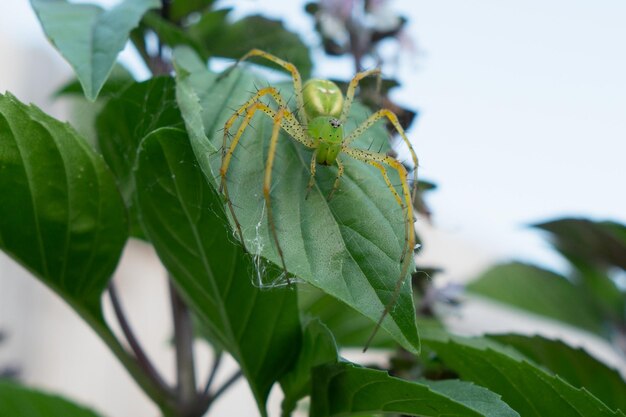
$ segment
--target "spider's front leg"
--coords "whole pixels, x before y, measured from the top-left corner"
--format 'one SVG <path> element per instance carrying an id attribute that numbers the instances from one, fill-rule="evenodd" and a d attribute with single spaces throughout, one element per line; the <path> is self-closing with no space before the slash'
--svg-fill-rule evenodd
<path id="1" fill-rule="evenodd" d="M 230 195 L 228 186 L 227 175 L 233 155 L 237 147 L 244 132 L 250 124 L 250 122 L 256 112 L 260 110 L 269 116 L 274 117 L 275 112 L 263 103 L 257 101 L 245 107 L 245 116 L 231 142 L 227 148 L 227 140 L 230 129 L 239 115 L 242 114 L 240 109 L 227 121 L 224 127 L 224 132 L 222 156 L 222 161 L 220 169 L 220 192 L 224 193 L 225 199 L 233 220 L 242 245 L 246 247 L 245 241 L 240 223 L 236 215 Z"/>
<path id="2" fill-rule="evenodd" d="M 273 126 L 268 155 L 265 168 L 265 172 L 263 188 L 263 192 L 266 203 L 268 224 L 276 246 L 277 251 L 281 261 L 284 272 L 289 284 L 289 277 L 283 252 L 279 241 L 275 223 L 272 213 L 271 197 L 270 192 L 271 188 L 272 170 L 278 140 L 281 126 L 281 121 L 289 111 L 284 108 L 280 108 L 275 114 L 273 120 Z"/>
<path id="3" fill-rule="evenodd" d="M 282 59 L 274 55 L 258 49 L 252 49 L 237 61 L 234 66 L 227 70 L 229 73 L 233 69 L 240 63 L 252 57 L 260 57 L 270 61 L 288 71 L 291 75 L 293 81 L 295 98 L 296 96 L 297 109 L 296 113 L 300 122 L 306 125 L 306 117 L 304 109 L 304 101 L 302 93 L 302 78 L 297 68 L 293 64 Z"/>
<path id="4" fill-rule="evenodd" d="M 230 129 L 239 117 L 245 114 L 255 103 L 260 102 L 261 98 L 270 95 L 275 101 L 279 108 L 283 108 L 287 109 L 287 105 L 284 99 L 276 88 L 272 87 L 267 87 L 261 89 L 235 111 L 225 124 L 224 129 L 223 143 L 222 152 L 225 153 L 227 148 L 227 141 Z M 287 112 L 282 119 L 283 128 L 295 139 L 309 147 L 313 147 L 313 142 L 308 138 L 303 127 L 298 122 L 291 112 Z M 266 110 L 263 110 L 264 113 L 269 114 Z"/>
<path id="5" fill-rule="evenodd" d="M 255 114 L 259 110 L 273 119 L 273 126 L 269 152 L 266 163 L 263 190 L 264 197 L 266 202 L 268 223 L 281 261 L 282 267 L 287 275 L 287 270 L 282 249 L 279 243 L 272 213 L 270 193 L 272 167 L 276 151 L 276 146 L 280 131 L 282 121 L 291 114 L 287 109 L 281 108 L 276 112 L 263 103 L 257 101 L 246 108 L 245 116 L 223 158 L 220 170 L 221 182 L 220 187 L 224 193 L 229 210 L 233 219 L 242 244 L 245 248 L 245 241 L 240 223 L 236 215 L 232 201 L 229 194 L 227 175 L 229 169 L 233 154 L 236 149 L 245 130 L 249 127 L 251 119 Z M 233 123 L 229 120 L 225 127 L 225 136 L 228 136 L 228 130 Z"/>
<path id="6" fill-rule="evenodd" d="M 224 137 L 222 161 L 220 169 L 220 188 L 224 193 L 227 205 L 241 242 L 245 246 L 245 241 L 241 225 L 235 212 L 233 203 L 229 193 L 227 177 L 233 155 L 239 144 L 254 115 L 259 111 L 272 119 L 273 123 L 272 135 L 270 141 L 270 146 L 266 162 L 263 191 L 266 203 L 268 224 L 283 268 L 287 274 L 286 264 L 279 240 L 272 212 L 270 192 L 273 162 L 275 157 L 277 142 L 281 128 L 297 141 L 310 148 L 314 147 L 313 141 L 307 137 L 304 128 L 300 125 L 295 117 L 284 105 L 284 101 L 274 88 L 269 87 L 261 90 L 245 103 L 229 118 L 224 127 Z M 261 96 L 270 94 L 279 104 L 278 110 L 274 110 L 260 101 Z M 229 146 L 228 139 L 230 130 L 234 124 L 242 115 L 243 119 Z"/>

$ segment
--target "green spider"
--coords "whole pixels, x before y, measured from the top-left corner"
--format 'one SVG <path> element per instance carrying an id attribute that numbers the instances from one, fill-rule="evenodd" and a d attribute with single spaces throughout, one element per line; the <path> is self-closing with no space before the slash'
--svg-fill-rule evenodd
<path id="1" fill-rule="evenodd" d="M 286 277 L 288 272 L 273 217 L 270 192 L 273 166 L 279 134 L 282 129 L 292 138 L 313 151 L 310 167 L 310 178 L 307 188 L 307 196 L 314 184 L 317 165 L 331 166 L 336 164 L 339 169 L 328 199 L 332 198 L 339 186 L 345 168 L 341 160 L 344 155 L 371 165 L 379 170 L 387 186 L 404 213 L 405 244 L 401 257 L 401 274 L 396 283 L 394 294 L 379 319 L 370 341 L 395 302 L 409 270 L 415 245 L 415 236 L 413 228 L 414 216 L 412 202 L 417 190 L 417 179 L 414 180 L 412 194 L 408 184 L 407 173 L 403 165 L 388 155 L 349 146 L 353 142 L 378 121 L 385 118 L 393 125 L 409 149 L 414 165 L 417 169 L 418 159 L 396 115 L 388 109 L 382 109 L 376 112 L 346 136 L 343 127 L 349 113 L 359 81 L 366 77 L 381 74 L 378 68 L 357 73 L 349 84 L 345 98 L 336 84 L 328 80 L 310 79 L 303 84 L 298 70 L 294 65 L 262 50 L 253 49 L 242 57 L 237 64 L 251 57 L 261 57 L 273 62 L 291 73 L 298 112 L 294 114 L 289 108 L 286 101 L 275 87 L 262 88 L 234 112 L 224 125 L 223 149 L 220 173 L 221 181 L 220 188 L 224 193 L 228 207 L 233 219 L 241 242 L 245 245 L 241 225 L 238 220 L 229 194 L 227 176 L 232 157 L 244 132 L 250 125 L 251 118 L 259 111 L 273 120 L 273 124 L 263 183 L 263 193 L 266 204 L 268 224 Z M 388 178 L 386 167 L 397 171 L 401 181 L 401 196 Z M 261 100 L 265 96 L 273 97 L 277 108 L 272 108 Z M 242 121 L 229 144 L 230 130 L 242 116 Z"/>

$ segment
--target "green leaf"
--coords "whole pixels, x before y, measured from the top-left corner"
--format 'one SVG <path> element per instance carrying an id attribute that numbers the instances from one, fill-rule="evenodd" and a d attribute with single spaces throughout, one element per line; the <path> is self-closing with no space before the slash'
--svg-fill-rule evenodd
<path id="1" fill-rule="evenodd" d="M 509 263 L 493 267 L 467 286 L 468 291 L 537 314 L 561 321 L 587 330 L 602 335 L 604 330 L 602 317 L 582 290 L 560 275 L 531 265 L 519 263 Z"/>
<path id="2" fill-rule="evenodd" d="M 491 391 L 466 382 L 456 381 L 443 381 L 439 382 L 427 381 L 411 382 L 389 376 L 386 372 L 363 368 L 347 363 L 340 363 L 320 366 L 314 370 L 313 391 L 311 402 L 311 417 L 353 416 L 369 413 L 400 413 L 406 415 L 429 417 L 452 416 L 470 417 L 474 416 L 505 417 L 520 416 Z"/>
<path id="3" fill-rule="evenodd" d="M 300 308 L 306 316 L 319 318 L 325 326 L 331 330 L 332 334 L 340 347 L 362 347 L 364 341 L 371 335 L 372 329 L 372 321 L 337 299 L 319 290 L 309 287 L 305 287 L 300 290 L 298 297 Z M 373 348 L 393 348 L 398 345 L 388 332 L 378 332 L 371 341 L 370 346 Z"/>
<path id="4" fill-rule="evenodd" d="M 98 417 L 98 414 L 87 408 L 78 405 L 58 396 L 49 394 L 26 388 L 11 382 L 0 380 L 0 417 Z"/>
<path id="5" fill-rule="evenodd" d="M 96 122 L 99 147 L 107 163 L 117 178 L 119 186 L 126 201 L 130 203 L 133 197 L 134 187 L 132 176 L 132 171 L 140 142 L 147 134 L 161 127 L 183 127 L 183 121 L 176 104 L 174 79 L 168 77 L 156 77 L 144 82 L 134 83 L 118 95 L 110 99 L 98 116 Z"/>
<path id="6" fill-rule="evenodd" d="M 154 32 L 158 37 L 160 42 L 171 47 L 172 48 L 179 45 L 186 45 L 194 49 L 199 54 L 203 56 L 208 57 L 201 43 L 188 34 L 186 30 L 159 15 L 159 14 L 152 12 L 148 12 L 144 17 L 142 21 L 142 27 L 148 28 Z"/>
<path id="7" fill-rule="evenodd" d="M 129 355 L 108 327 L 102 313 L 101 296 L 117 264 L 128 235 L 127 213 L 122 198 L 116 187 L 114 178 L 101 156 L 97 155 L 71 127 L 52 118 L 33 106 L 26 106 L 10 95 L 0 96 L 0 248 L 62 297 L 99 335 L 142 388 L 167 415 L 172 405 L 164 394 L 142 371 L 133 357 Z"/>
<path id="8" fill-rule="evenodd" d="M 463 380 L 471 381 L 501 395 L 503 400 L 524 417 L 569 416 L 591 417 L 596 416 L 624 416 L 622 412 L 612 410 L 584 388 L 576 388 L 557 376 L 548 373 L 515 354 L 509 354 L 505 349 L 494 347 L 493 343 L 479 339 L 469 339 L 455 338 L 446 341 L 424 338 L 424 344 L 433 349 L 446 365 L 458 373 Z"/>
<path id="9" fill-rule="evenodd" d="M 126 211 L 112 175 L 104 162 L 69 125 L 57 121 L 33 106 L 26 106 L 10 95 L 0 96 L 0 247 L 76 308 L 87 310 L 96 317 L 100 317 L 100 298 L 117 263 L 127 237 Z"/>
<path id="10" fill-rule="evenodd" d="M 31 4 L 37 15 L 47 37 L 72 66 L 81 83 L 86 96 L 90 100 L 95 100 L 114 65 L 119 53 L 124 47 L 129 37 L 130 31 L 137 26 L 141 18 L 148 9 L 160 7 L 160 0 L 125 0 L 109 10 L 104 10 L 94 4 L 75 4 L 62 0 L 31 0 Z"/>
<path id="11" fill-rule="evenodd" d="M 610 265 L 626 269 L 626 226 L 618 223 L 608 221 L 596 222 L 584 219 L 566 218 L 533 225 L 535 227 L 551 233 L 554 246 L 568 258 L 573 257 L 579 257 L 604 266 Z"/>
<path id="12" fill-rule="evenodd" d="M 99 93 L 98 98 L 108 98 L 119 93 L 135 81 L 132 75 L 125 67 L 118 63 L 117 62 L 112 69 L 110 74 Z M 62 86 L 53 93 L 53 97 L 72 96 L 77 95 L 84 99 L 85 94 L 78 78 L 74 78 Z"/>
<path id="13" fill-rule="evenodd" d="M 185 132 L 177 129 L 163 128 L 150 133 L 142 142 L 137 161 L 135 176 L 138 201 L 144 228 L 161 259 L 172 275 L 180 292 L 202 322 L 239 363 L 251 387 L 262 414 L 266 416 L 265 403 L 271 386 L 289 369 L 299 350 L 301 335 L 297 306 L 296 292 L 290 289 L 263 291 L 252 286 L 253 267 L 240 246 L 232 242 L 232 235 L 223 211 L 222 200 L 208 184 L 199 168 Z"/>
<path id="14" fill-rule="evenodd" d="M 313 368 L 324 363 L 337 362 L 338 358 L 338 351 L 333 336 L 327 327 L 319 320 L 319 319 L 315 319 L 310 321 L 304 328 L 302 346 L 298 357 L 293 367 L 280 381 L 285 396 L 282 404 L 283 416 L 291 415 L 298 401 L 311 393 L 311 372 Z"/>
<path id="15" fill-rule="evenodd" d="M 119 94 L 110 99 L 96 118 L 96 127 L 99 147 L 107 163 L 114 173 L 130 214 L 131 222 L 131 236 L 144 239 L 139 223 L 134 202 L 134 184 L 132 176 L 132 171 L 140 141 L 149 133 L 161 127 L 183 127 L 183 122 L 175 100 L 175 89 L 174 80 L 169 77 L 157 77 L 141 83 L 134 83 Z"/>
<path id="16" fill-rule="evenodd" d="M 596 359 L 581 348 L 574 348 L 558 340 L 552 340 L 537 336 L 530 337 L 516 334 L 505 334 L 501 335 L 492 335 L 488 337 L 513 347 L 537 364 L 562 378 L 573 386 L 586 389 L 612 409 L 626 410 L 626 383 L 619 373 Z"/>
<path id="17" fill-rule="evenodd" d="M 170 3 L 170 18 L 175 21 L 179 21 L 184 18 L 193 13 L 203 12 L 215 2 L 215 0 L 176 0 Z"/>
<path id="18" fill-rule="evenodd" d="M 299 36 L 287 30 L 281 21 L 271 19 L 258 15 L 245 17 L 231 24 L 225 24 L 218 19 L 228 11 L 216 11 L 201 18 L 201 20 L 189 29 L 189 34 L 213 56 L 238 59 L 255 47 L 278 56 L 293 63 L 299 70 L 304 79 L 308 78 L 311 74 L 312 64 L 307 46 L 302 41 Z M 265 66 L 283 70 L 266 60 L 251 60 Z"/>
<path id="19" fill-rule="evenodd" d="M 338 191 L 332 201 L 326 201 L 336 175 L 336 167 L 320 167 L 316 176 L 316 185 L 305 201 L 312 152 L 283 133 L 278 141 L 271 194 L 273 215 L 277 225 L 277 231 L 288 269 L 293 274 L 347 304 L 376 322 L 390 300 L 401 271 L 400 258 L 405 245 L 404 214 L 377 170 L 364 163 L 344 156 L 345 173 Z M 205 175 L 214 187 L 218 185 L 224 124 L 236 108 L 248 99 L 255 86 L 265 83 L 246 71 L 234 71 L 221 80 L 214 74 L 207 71 L 188 49 L 176 49 L 175 64 L 177 68 L 177 98 L 196 156 Z M 228 173 L 229 190 L 249 251 L 279 265 L 280 261 L 268 227 L 263 194 L 263 176 L 272 121 L 258 114 L 253 120 L 254 127 L 246 130 Z M 407 279 L 394 306 L 382 325 L 403 347 L 412 352 L 420 350 L 411 289 Z M 378 125 L 355 142 L 355 146 L 387 149 L 387 136 L 382 125 Z M 368 112 L 361 106 L 355 105 L 347 129 L 352 130 L 355 120 L 364 120 Z M 284 97 L 292 97 L 288 86 L 280 86 Z M 390 172 L 393 184 L 400 180 Z"/>
<path id="20" fill-rule="evenodd" d="M 584 285 L 585 289 L 594 299 L 597 306 L 619 326 L 625 325 L 626 295 L 608 275 L 616 267 L 626 271 L 626 226 L 613 222 L 596 222 L 584 219 L 566 218 L 534 225 L 534 227 L 550 232 L 553 244 L 572 264 L 577 270 L 576 278 Z"/>

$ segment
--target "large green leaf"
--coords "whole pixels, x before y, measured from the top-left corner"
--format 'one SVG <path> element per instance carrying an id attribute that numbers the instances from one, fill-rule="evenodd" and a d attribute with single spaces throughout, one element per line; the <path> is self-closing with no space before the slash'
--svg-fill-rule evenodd
<path id="1" fill-rule="evenodd" d="M 287 267 L 291 273 L 344 302 L 376 322 L 391 299 L 401 271 L 400 259 L 405 245 L 404 214 L 376 169 L 356 160 L 343 156 L 346 171 L 338 191 L 332 201 L 326 201 L 336 174 L 336 167 L 319 167 L 315 185 L 305 201 L 312 152 L 285 134 L 278 141 L 271 193 L 273 215 Z M 216 75 L 207 71 L 188 49 L 179 49 L 174 52 L 177 71 L 177 97 L 196 156 L 205 175 L 214 186 L 218 185 L 224 122 L 233 114 L 233 110 L 248 99 L 255 86 L 264 83 L 248 72 L 235 70 L 221 80 Z M 258 114 L 253 120 L 254 127 L 246 130 L 228 173 L 229 190 L 249 251 L 279 265 L 280 261 L 268 227 L 262 188 L 268 144 L 272 126 L 271 120 Z M 412 352 L 418 352 L 419 346 L 411 289 L 406 280 L 399 297 L 382 325 L 399 343 Z M 387 149 L 387 136 L 380 124 L 355 142 L 355 146 Z M 351 131 L 354 119 L 363 120 L 368 112 L 361 106 L 353 106 L 351 121 L 346 128 Z M 287 85 L 281 90 L 286 98 L 292 97 Z M 399 183 L 398 176 L 391 175 L 392 181 Z"/>
<path id="2" fill-rule="evenodd" d="M 297 306 L 296 292 L 292 289 L 262 291 L 252 285 L 253 268 L 249 259 L 240 246 L 232 242 L 232 237 L 220 198 L 206 180 L 199 168 L 185 132 L 169 128 L 162 128 L 151 133 L 142 142 L 138 157 L 135 175 L 138 200 L 144 229 L 173 278 L 179 290 L 202 322 L 239 363 L 250 385 L 263 415 L 265 415 L 265 402 L 272 384 L 285 373 L 298 353 L 301 335 Z"/>
<path id="3" fill-rule="evenodd" d="M 62 0 L 31 0 L 31 4 L 39 19 L 46 35 L 52 43 L 67 60 L 74 69 L 83 87 L 86 97 L 91 100 L 95 100 L 114 65 L 118 55 L 128 40 L 130 31 L 137 26 L 141 18 L 148 9 L 161 7 L 160 0 L 125 0 L 109 10 L 104 10 L 94 4 L 75 4 Z"/>
<path id="4" fill-rule="evenodd" d="M 612 410 L 606 405 L 584 388 L 576 388 L 557 376 L 552 375 L 532 364 L 518 354 L 509 352 L 489 342 L 478 339 L 471 340 L 454 338 L 448 340 L 424 338 L 424 344 L 433 349 L 446 365 L 458 373 L 463 380 L 471 381 L 501 395 L 503 400 L 524 417 L 567 416 L 592 417 L 597 416 L 624 416 L 622 412 Z"/>
<path id="5" fill-rule="evenodd" d="M 12 382 L 0 380 L 0 417 L 98 417 L 98 414 L 91 410 L 73 403 L 58 396 L 45 393 L 26 388 Z"/>
<path id="6" fill-rule="evenodd" d="M 68 301 L 76 308 L 89 311 L 93 316 L 100 317 L 100 298 L 117 263 L 127 237 L 126 211 L 112 175 L 104 162 L 71 127 L 48 116 L 34 106 L 26 106 L 10 95 L 0 96 L 0 247 Z"/>
<path id="7" fill-rule="evenodd" d="M 552 340 L 537 336 L 530 337 L 516 334 L 504 334 L 502 335 L 492 335 L 488 337 L 513 347 L 537 364 L 547 369 L 562 378 L 575 387 L 583 387 L 613 409 L 626 410 L 626 383 L 617 371 L 610 368 L 590 355 L 584 350 L 580 348 L 574 348 L 558 340 Z"/>
<path id="8" fill-rule="evenodd" d="M 601 315 L 582 290 L 564 277 L 555 273 L 531 265 L 519 263 L 509 263 L 493 267 L 467 286 L 468 291 L 537 314 L 543 315 L 603 335 L 603 320 Z"/>
<path id="9" fill-rule="evenodd" d="M 368 413 L 396 413 L 406 415 L 429 417 L 451 416 L 468 417 L 478 416 L 501 417 L 520 416 L 495 394 L 486 389 L 469 383 L 455 380 L 435 382 L 431 381 L 412 382 L 389 376 L 386 372 L 363 368 L 347 363 L 339 363 L 320 366 L 314 370 L 313 391 L 311 401 L 311 417 L 356 416 Z"/>

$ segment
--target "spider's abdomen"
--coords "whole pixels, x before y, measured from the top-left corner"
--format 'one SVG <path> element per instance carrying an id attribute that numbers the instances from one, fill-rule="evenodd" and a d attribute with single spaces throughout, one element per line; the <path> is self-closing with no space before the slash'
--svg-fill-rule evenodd
<path id="1" fill-rule="evenodd" d="M 320 116 L 340 117 L 343 107 L 343 95 L 337 85 L 331 81 L 319 79 L 311 79 L 304 84 L 303 93 L 304 109 L 308 119 L 310 120 Z"/>

